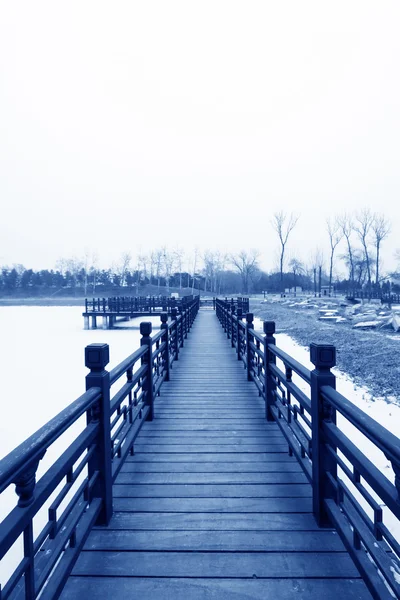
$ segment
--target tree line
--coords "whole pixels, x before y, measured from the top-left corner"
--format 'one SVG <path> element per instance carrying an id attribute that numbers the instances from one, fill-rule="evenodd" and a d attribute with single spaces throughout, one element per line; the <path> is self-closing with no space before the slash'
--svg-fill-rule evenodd
<path id="1" fill-rule="evenodd" d="M 0 276 L 0 295 L 76 295 L 91 296 L 113 294 L 170 293 L 171 289 L 177 290 L 209 292 L 216 295 L 239 293 L 284 292 L 289 288 L 300 288 L 319 294 L 323 285 L 332 293 L 333 289 L 352 295 L 361 290 L 371 294 L 387 289 L 388 274 L 382 274 L 381 261 L 382 244 L 390 233 L 390 222 L 383 214 L 372 213 L 368 208 L 355 213 L 336 215 L 325 222 L 328 252 L 326 257 L 320 248 L 315 248 L 306 261 L 300 257 L 294 234 L 300 215 L 279 211 L 274 214 L 270 223 L 277 236 L 277 257 L 275 269 L 268 273 L 260 269 L 260 252 L 255 249 L 247 249 L 230 255 L 219 250 L 207 250 L 201 254 L 197 249 L 189 255 L 179 248 L 172 249 L 165 246 L 135 257 L 129 252 L 124 252 L 118 262 L 105 269 L 99 267 L 97 253 L 87 251 L 82 257 L 60 259 L 53 269 L 33 270 L 22 265 L 2 266 Z M 340 273 L 337 268 L 338 260 L 342 260 L 347 273 Z M 395 253 L 400 267 L 400 249 Z"/>

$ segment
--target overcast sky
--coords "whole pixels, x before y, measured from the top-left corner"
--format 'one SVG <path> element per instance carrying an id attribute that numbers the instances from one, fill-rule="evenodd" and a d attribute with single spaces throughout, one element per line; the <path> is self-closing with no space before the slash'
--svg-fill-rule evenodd
<path id="1" fill-rule="evenodd" d="M 245 248 L 259 248 L 263 267 L 272 268 L 277 241 L 269 222 L 276 209 L 299 212 L 301 217 L 292 239 L 297 255 L 305 261 L 316 246 L 326 246 L 325 216 L 366 206 L 385 213 L 392 220 L 392 234 L 382 249 L 386 268 L 394 266 L 393 251 L 400 246 L 400 76 L 400 5 L 399 1 L 250 1 L 147 1 L 3 0 L 0 5 L 0 264 L 20 263 L 33 268 L 53 267 L 59 257 L 83 254 L 85 248 L 97 250 L 103 265 L 118 259 L 122 251 L 143 252 L 160 245 L 180 246 L 191 252 L 195 246 L 232 252 Z"/>

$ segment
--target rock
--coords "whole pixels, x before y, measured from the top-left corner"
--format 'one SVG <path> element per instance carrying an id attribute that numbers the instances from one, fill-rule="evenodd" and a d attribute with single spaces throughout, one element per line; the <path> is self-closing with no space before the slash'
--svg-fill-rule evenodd
<path id="1" fill-rule="evenodd" d="M 400 314 L 397 313 L 393 313 L 392 316 L 392 324 L 394 331 L 398 332 L 399 330 L 400 332 Z"/>
<path id="2" fill-rule="evenodd" d="M 353 328 L 364 329 L 370 329 L 377 328 L 380 324 L 380 322 L 375 320 L 376 321 L 364 321 L 356 323 L 353 326 Z"/>

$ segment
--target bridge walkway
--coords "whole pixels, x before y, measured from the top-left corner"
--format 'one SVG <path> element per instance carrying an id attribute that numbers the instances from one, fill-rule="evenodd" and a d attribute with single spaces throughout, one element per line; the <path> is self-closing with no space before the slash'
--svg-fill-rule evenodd
<path id="1" fill-rule="evenodd" d="M 164 384 L 156 404 L 156 420 L 145 424 L 135 444 L 135 454 L 126 461 L 114 487 L 114 514 L 108 527 L 93 529 L 61 596 L 63 600 L 121 598 L 192 600 L 209 599 L 288 599 L 294 596 L 310 600 L 367 599 L 372 598 L 336 532 L 317 528 L 312 513 L 311 498 L 312 490 L 295 458 L 288 456 L 286 443 L 276 424 L 265 422 L 263 403 L 253 383 L 246 381 L 243 365 L 229 345 L 213 311 L 200 311 L 171 374 L 171 381 Z"/>

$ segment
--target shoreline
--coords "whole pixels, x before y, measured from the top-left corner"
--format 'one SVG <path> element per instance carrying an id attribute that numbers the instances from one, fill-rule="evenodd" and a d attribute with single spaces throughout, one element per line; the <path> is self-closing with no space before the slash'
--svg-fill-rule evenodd
<path id="1" fill-rule="evenodd" d="M 85 306 L 85 298 L 79 297 L 80 298 L 60 297 L 56 298 L 48 297 L 36 297 L 32 298 L 0 298 L 0 307 L 17 306 L 61 306 L 81 306 L 83 309 Z"/>

